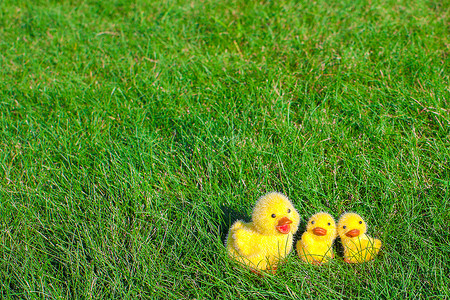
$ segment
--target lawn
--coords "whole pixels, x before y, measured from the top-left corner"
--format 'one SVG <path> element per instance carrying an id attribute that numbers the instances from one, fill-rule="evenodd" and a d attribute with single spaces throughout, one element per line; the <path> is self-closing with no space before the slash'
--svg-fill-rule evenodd
<path id="1" fill-rule="evenodd" d="M 63 299 L 222 298 L 226 299 L 377 298 L 450 298 L 450 2 L 443 0 L 365 0 L 269 1 L 223 0 L 102 1 L 4 0 L 0 5 L 0 299 Z M 237 219 L 248 221 L 256 199 L 272 190 L 282 192 L 292 200 L 302 219 L 296 238 L 300 237 L 310 216 L 319 211 L 329 212 L 337 219 L 345 211 L 359 212 L 369 225 L 369 234 L 382 240 L 383 248 L 376 260 L 360 265 L 347 265 L 339 255 L 328 266 L 307 266 L 293 252 L 275 275 L 258 276 L 229 260 L 223 243 L 230 225 Z"/>

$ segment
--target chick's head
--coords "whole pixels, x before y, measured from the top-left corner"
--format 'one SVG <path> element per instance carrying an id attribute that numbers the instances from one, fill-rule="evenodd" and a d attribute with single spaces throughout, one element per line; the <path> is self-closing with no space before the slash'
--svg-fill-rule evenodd
<path id="1" fill-rule="evenodd" d="M 319 212 L 312 216 L 308 221 L 306 230 L 311 233 L 318 238 L 330 239 L 332 240 L 336 237 L 337 233 L 336 224 L 334 218 L 330 214 L 323 212 Z"/>
<path id="2" fill-rule="evenodd" d="M 338 233 L 341 238 L 350 238 L 357 237 L 367 232 L 367 228 L 366 224 L 362 218 L 358 214 L 354 213 L 344 213 L 340 218 L 338 222 Z"/>
<path id="3" fill-rule="evenodd" d="M 258 232 L 265 235 L 279 235 L 291 233 L 295 233 L 298 228 L 300 217 L 297 211 L 287 197 L 280 193 L 273 192 L 259 198 L 253 210 L 252 217 L 253 223 Z"/>

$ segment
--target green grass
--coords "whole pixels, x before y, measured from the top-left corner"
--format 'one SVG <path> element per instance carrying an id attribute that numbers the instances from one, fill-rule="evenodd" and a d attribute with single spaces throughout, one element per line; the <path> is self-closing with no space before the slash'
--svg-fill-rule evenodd
<path id="1" fill-rule="evenodd" d="M 448 1 L 378 1 L 293 1 L 201 0 L 183 1 L 91 1 L 5 1 L 0 1 L 0 297 L 4 299 L 33 299 L 246 298 L 446 298 L 450 298 L 450 34 Z M 276 189 L 290 197 L 302 217 L 301 233 L 307 219 L 318 210 L 330 212 L 336 219 L 344 210 L 361 213 L 369 225 L 369 234 L 383 240 L 383 252 L 375 261 L 355 266 L 345 264 L 340 256 L 326 267 L 305 266 L 293 253 L 275 276 L 259 277 L 234 265 L 227 257 L 223 242 L 230 224 L 240 217 L 248 220 L 254 203 L 262 194 Z"/>

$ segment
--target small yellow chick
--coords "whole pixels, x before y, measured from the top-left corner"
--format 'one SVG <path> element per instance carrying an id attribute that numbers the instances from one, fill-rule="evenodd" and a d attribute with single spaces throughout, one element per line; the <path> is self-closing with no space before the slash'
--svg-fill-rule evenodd
<path id="1" fill-rule="evenodd" d="M 311 217 L 308 221 L 307 227 L 300 240 L 298 241 L 296 246 L 298 255 L 303 261 L 315 264 L 325 263 L 334 258 L 334 254 L 332 245 L 337 235 L 336 225 L 335 221 L 331 215 L 323 212 L 319 212 Z"/>
<path id="2" fill-rule="evenodd" d="M 275 271 L 280 260 L 287 256 L 292 249 L 293 243 L 293 235 L 297 231 L 300 219 L 299 214 L 287 197 L 280 193 L 273 192 L 259 198 L 253 210 L 251 222 L 247 223 L 240 220 L 236 221 L 231 227 L 227 237 L 226 246 L 230 257 L 246 265 L 255 270 L 270 270 Z"/>
<path id="3" fill-rule="evenodd" d="M 341 239 L 344 250 L 344 260 L 348 263 L 360 263 L 372 260 L 378 253 L 381 247 L 381 241 L 370 237 L 366 235 L 367 229 L 366 223 L 364 221 L 357 213 L 344 213 L 338 222 L 338 233 Z"/>

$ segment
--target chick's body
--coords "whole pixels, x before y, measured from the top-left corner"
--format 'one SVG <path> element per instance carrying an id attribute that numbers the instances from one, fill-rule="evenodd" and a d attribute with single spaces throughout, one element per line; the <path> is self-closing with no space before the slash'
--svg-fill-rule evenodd
<path id="1" fill-rule="evenodd" d="M 226 243 L 227 250 L 230 257 L 254 269 L 264 270 L 271 269 L 276 269 L 280 260 L 287 256 L 292 249 L 293 241 L 293 234 L 297 231 L 300 217 L 288 198 L 279 193 L 269 193 L 258 200 L 254 208 L 252 215 L 252 221 L 248 223 L 239 220 L 234 223 L 229 231 Z"/>
<path id="2" fill-rule="evenodd" d="M 381 240 L 370 237 L 366 234 L 367 228 L 366 224 L 362 218 L 357 213 L 347 213 L 342 215 L 338 223 L 338 232 L 344 248 L 344 260 L 348 263 L 360 263 L 373 260 L 379 252 L 382 245 Z"/>
<path id="3" fill-rule="evenodd" d="M 336 225 L 332 216 L 326 213 L 321 212 L 314 215 L 308 220 L 308 224 L 306 230 L 303 234 L 301 240 L 298 241 L 296 246 L 298 255 L 303 261 L 316 264 L 327 262 L 334 257 L 334 253 L 332 245 L 336 237 Z"/>

